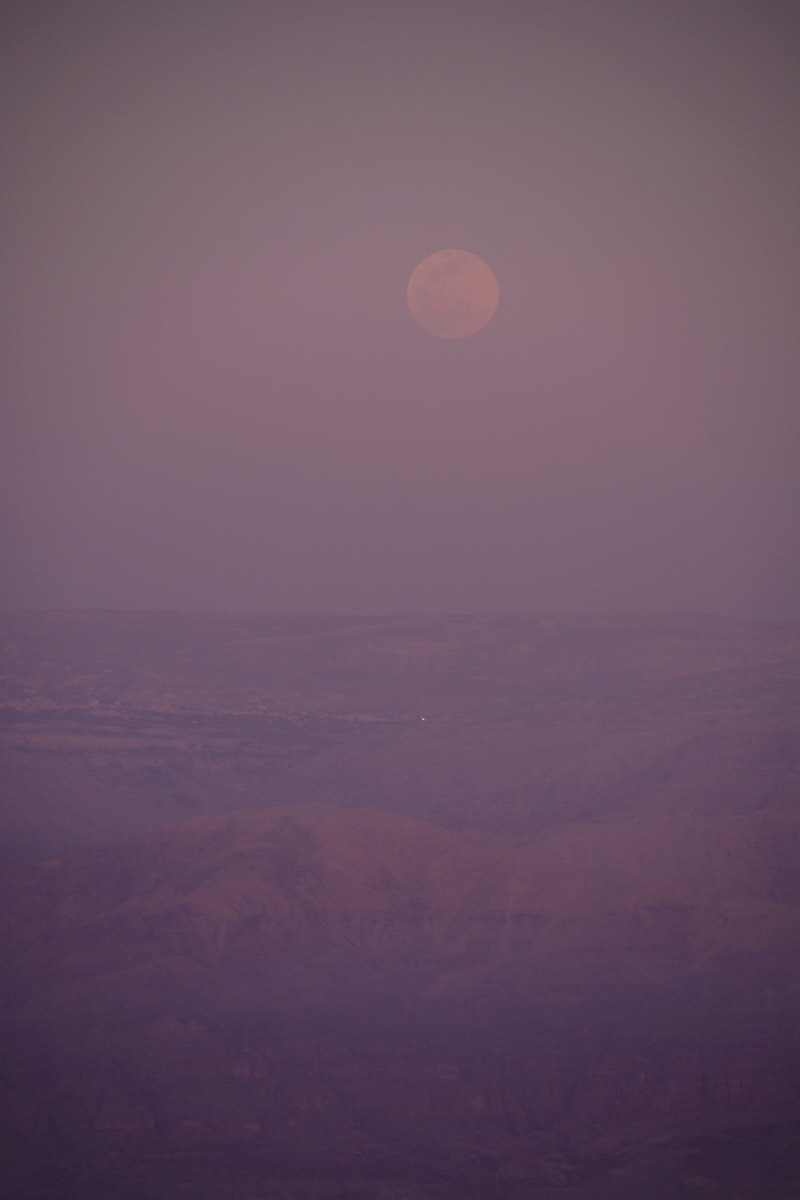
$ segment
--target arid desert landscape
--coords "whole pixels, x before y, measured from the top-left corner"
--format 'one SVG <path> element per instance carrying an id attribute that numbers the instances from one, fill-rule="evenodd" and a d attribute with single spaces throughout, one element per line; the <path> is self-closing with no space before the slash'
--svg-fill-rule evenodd
<path id="1" fill-rule="evenodd" d="M 75 0 L 0 5 L 1 168 L 0 568 L 0 1200 L 797 1200 L 800 1195 L 800 305 L 797 285 L 800 7 L 786 0 Z"/>
<path id="2" fill-rule="evenodd" d="M 702 1200 L 788 1200 L 797 1187 L 798 1077 L 798 626 L 681 614 L 601 617 L 245 617 L 113 612 L 32 612 L 4 616 L 2 709 L 4 955 L 2 1093 L 8 1195 L 55 1200 L 579 1200 L 692 1197 Z"/>

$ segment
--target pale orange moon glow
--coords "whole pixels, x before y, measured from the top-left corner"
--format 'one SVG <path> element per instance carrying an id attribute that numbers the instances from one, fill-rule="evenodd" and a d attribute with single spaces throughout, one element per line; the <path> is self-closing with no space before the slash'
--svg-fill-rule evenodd
<path id="1" fill-rule="evenodd" d="M 499 288 L 493 272 L 481 258 L 469 252 L 461 250 L 443 250 L 431 255 L 418 264 L 411 276 L 407 288 L 408 305 L 412 315 L 419 325 L 429 333 L 441 338 L 464 338 L 473 335 L 485 326 L 493 316 L 499 300 Z"/>

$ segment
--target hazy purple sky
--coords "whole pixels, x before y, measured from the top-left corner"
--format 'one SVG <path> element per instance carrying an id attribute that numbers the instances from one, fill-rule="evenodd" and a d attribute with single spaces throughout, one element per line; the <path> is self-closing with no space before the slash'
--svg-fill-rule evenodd
<path id="1" fill-rule="evenodd" d="M 793 4 L 756 0 L 496 0 L 484 3 L 231 0 L 25 3 L 4 5 L 3 113 L 4 405 L 2 492 L 4 578 L 0 606 L 379 611 L 696 609 L 762 617 L 792 617 L 798 610 L 798 97 Z M 492 323 L 471 339 L 445 341 L 423 333 L 406 310 L 405 283 L 419 260 L 443 248 L 464 248 L 486 259 L 500 282 L 500 304 Z"/>

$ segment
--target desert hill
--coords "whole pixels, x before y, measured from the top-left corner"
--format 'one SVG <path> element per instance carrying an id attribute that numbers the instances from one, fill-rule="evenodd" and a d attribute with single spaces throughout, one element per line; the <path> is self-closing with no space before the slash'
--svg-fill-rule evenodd
<path id="1" fill-rule="evenodd" d="M 665 1175 L 688 1195 L 717 1195 L 723 1176 L 690 1167 L 702 1137 L 711 1160 L 730 1127 L 761 1195 L 784 1195 L 786 1123 L 795 1113 L 794 1055 L 789 1052 L 800 974 L 790 966 L 800 924 L 800 895 L 790 867 L 796 853 L 798 821 L 788 816 L 642 820 L 572 827 L 523 847 L 490 843 L 379 810 L 344 811 L 318 805 L 197 819 L 57 861 L 4 868 L 7 926 L 6 1083 L 23 1075 L 30 1112 L 48 1125 L 46 1162 L 71 1176 L 74 1195 L 124 1195 L 125 1163 L 161 1162 L 155 1177 L 190 1188 L 186 1157 L 219 1167 L 239 1146 L 245 1154 L 227 1195 L 335 1195 L 337 1174 L 346 1158 L 354 1195 L 370 1195 L 362 1173 L 377 1170 L 385 1196 L 539 1196 L 543 1187 L 571 1184 L 583 1195 L 624 1195 Z M 36 1135 L 12 1100 L 6 1117 L 21 1143 Z M 773 1146 L 772 1185 L 741 1144 L 751 1139 L 757 1159 Z M 41 1167 L 23 1186 L 55 1186 Z M 88 1165 L 99 1155 L 106 1166 L 90 1187 Z"/>
<path id="2" fill-rule="evenodd" d="M 6 1190 L 29 1200 L 422 1200 L 788 1200 L 797 1187 L 798 1075 L 798 626 L 659 614 L 621 617 L 276 618 L 140 613 L 27 613 L 2 617 L 4 675 L 0 690 L 4 853 L 0 1088 Z"/>

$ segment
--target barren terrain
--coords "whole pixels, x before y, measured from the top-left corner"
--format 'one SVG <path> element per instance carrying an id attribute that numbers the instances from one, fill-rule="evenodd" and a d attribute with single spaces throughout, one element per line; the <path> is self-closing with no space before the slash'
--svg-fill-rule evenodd
<path id="1" fill-rule="evenodd" d="M 787 1200 L 795 1194 L 799 969 L 797 626 L 657 615 L 610 618 L 234 618 L 172 614 L 30 613 L 3 617 L 4 965 L 2 1101 L 11 1194 L 34 1198 L 336 1200 L 629 1200 L 643 1196 Z"/>

